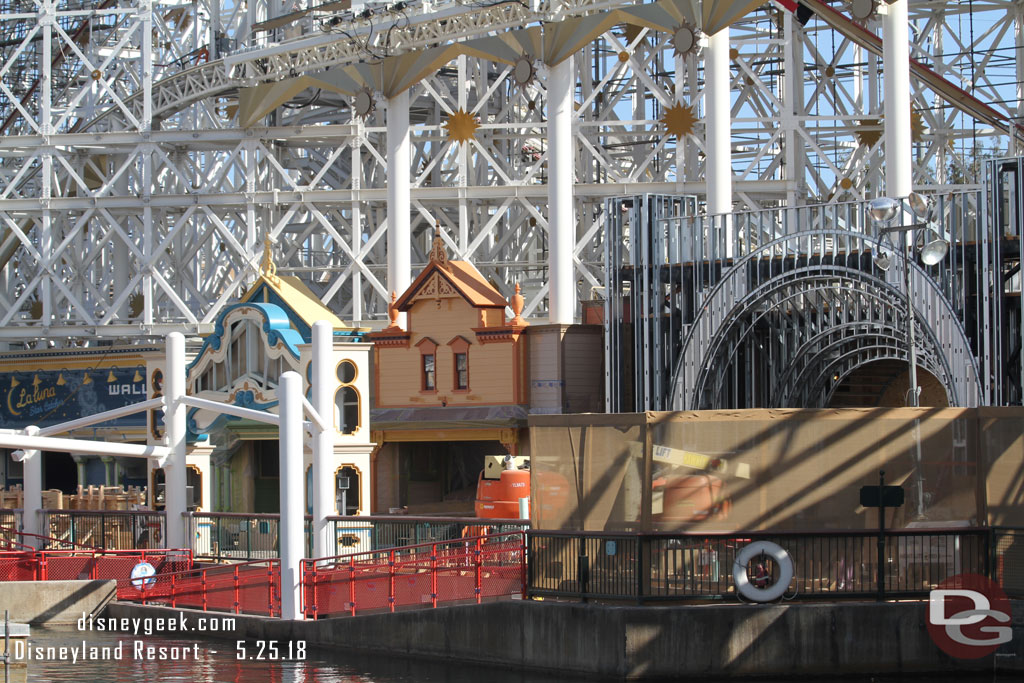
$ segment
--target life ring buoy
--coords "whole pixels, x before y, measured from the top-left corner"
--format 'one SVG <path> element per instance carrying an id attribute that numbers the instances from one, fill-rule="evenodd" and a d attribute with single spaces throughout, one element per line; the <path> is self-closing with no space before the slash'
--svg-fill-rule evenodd
<path id="1" fill-rule="evenodd" d="M 734 562 L 733 579 L 737 592 L 744 597 L 755 602 L 769 602 L 780 598 L 788 588 L 794 576 L 794 566 L 791 558 L 787 551 L 777 544 L 767 541 L 756 541 L 745 546 L 737 553 Z M 751 559 L 762 554 L 770 556 L 779 567 L 779 578 L 773 585 L 764 588 L 753 585 L 747 575 L 747 566 Z"/>

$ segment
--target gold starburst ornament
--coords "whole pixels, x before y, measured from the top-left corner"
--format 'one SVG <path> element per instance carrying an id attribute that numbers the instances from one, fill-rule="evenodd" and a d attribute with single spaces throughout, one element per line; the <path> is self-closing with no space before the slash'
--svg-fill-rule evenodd
<path id="1" fill-rule="evenodd" d="M 859 144 L 870 147 L 876 144 L 883 136 L 883 119 L 866 119 L 860 120 L 854 134 Z M 911 138 L 913 142 L 922 142 L 927 131 L 923 116 L 918 110 L 911 110 Z"/>
<path id="2" fill-rule="evenodd" d="M 667 134 L 682 138 L 692 133 L 694 129 L 694 125 L 697 119 L 694 114 L 692 106 L 685 106 L 680 103 L 675 103 L 666 110 L 659 122 L 665 126 Z"/>
<path id="3" fill-rule="evenodd" d="M 475 138 L 476 131 L 479 127 L 479 123 L 474 116 L 466 112 L 461 108 L 449 117 L 444 126 L 447 130 L 448 139 L 462 144 L 462 143 Z"/>

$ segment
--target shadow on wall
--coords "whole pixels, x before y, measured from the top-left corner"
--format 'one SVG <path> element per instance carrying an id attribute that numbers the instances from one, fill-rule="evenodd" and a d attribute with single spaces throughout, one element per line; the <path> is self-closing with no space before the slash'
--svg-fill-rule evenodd
<path id="1" fill-rule="evenodd" d="M 868 529 L 877 527 L 877 510 L 859 507 L 859 487 L 877 483 L 879 470 L 885 469 L 887 483 L 904 486 L 907 504 L 887 516 L 887 526 L 901 528 L 913 522 L 1006 525 L 1024 525 L 1024 408 L 875 408 L 834 410 L 761 410 L 599 415 L 530 416 L 535 529 L 689 531 Z"/>

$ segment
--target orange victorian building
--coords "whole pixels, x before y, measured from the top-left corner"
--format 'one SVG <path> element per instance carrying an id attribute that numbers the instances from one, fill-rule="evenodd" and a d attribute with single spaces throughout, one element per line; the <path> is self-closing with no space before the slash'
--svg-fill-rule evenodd
<path id="1" fill-rule="evenodd" d="M 375 344 L 375 407 L 371 414 L 372 440 L 379 445 L 375 460 L 376 506 L 380 512 L 403 507 L 411 513 L 462 513 L 471 511 L 478 476 L 488 455 L 518 454 L 529 408 L 530 379 L 528 371 L 527 323 L 520 316 L 524 300 L 517 293 L 508 300 L 468 262 L 448 260 L 440 235 L 436 233 L 427 266 L 400 297 L 392 296 L 389 327 L 368 336 Z M 404 312 L 406 320 L 404 329 L 398 322 Z M 506 307 L 515 315 L 507 318 Z"/>

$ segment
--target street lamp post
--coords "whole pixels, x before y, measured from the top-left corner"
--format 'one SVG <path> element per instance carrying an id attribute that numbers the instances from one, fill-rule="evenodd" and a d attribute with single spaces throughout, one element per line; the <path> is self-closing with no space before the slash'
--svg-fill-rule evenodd
<path id="1" fill-rule="evenodd" d="M 949 243 L 941 237 L 934 215 L 934 204 L 931 199 L 913 192 L 906 200 L 915 217 L 925 222 L 909 225 L 891 226 L 903 205 L 899 200 L 888 198 L 878 198 L 870 201 L 868 212 L 872 220 L 884 226 L 878 232 L 883 238 L 894 233 L 906 233 L 906 243 L 901 250 L 902 254 L 907 302 L 907 315 L 909 356 L 907 406 L 919 407 L 920 388 L 917 382 L 917 362 L 913 279 L 910 272 L 910 254 L 914 248 L 913 234 L 926 229 L 934 238 L 926 242 L 920 252 L 921 261 L 926 265 L 936 265 L 944 259 L 949 249 Z M 924 518 L 924 481 L 921 470 L 922 462 L 920 427 L 920 417 L 914 416 L 915 454 L 916 517 Z M 883 252 L 875 261 L 882 270 L 888 270 L 892 262 Z"/>
<path id="2" fill-rule="evenodd" d="M 910 271 L 910 258 L 908 254 L 914 250 L 913 234 L 919 231 L 927 231 L 934 236 L 920 251 L 921 261 L 927 265 L 935 265 L 944 259 L 949 249 L 949 243 L 940 236 L 934 216 L 934 204 L 931 199 L 913 192 L 907 199 L 907 203 L 915 216 L 925 222 L 908 225 L 891 226 L 892 222 L 900 212 L 902 204 L 899 200 L 888 198 L 878 198 L 870 201 L 868 211 L 870 218 L 877 223 L 886 226 L 879 230 L 879 235 L 884 237 L 894 233 L 906 233 L 906 243 L 901 250 L 903 263 L 905 289 L 907 298 L 907 313 L 909 356 L 909 389 L 906 399 L 906 405 L 918 408 L 920 389 L 917 380 L 917 362 L 913 280 Z M 884 254 L 875 261 L 880 268 L 887 270 L 891 264 L 888 257 Z"/>

